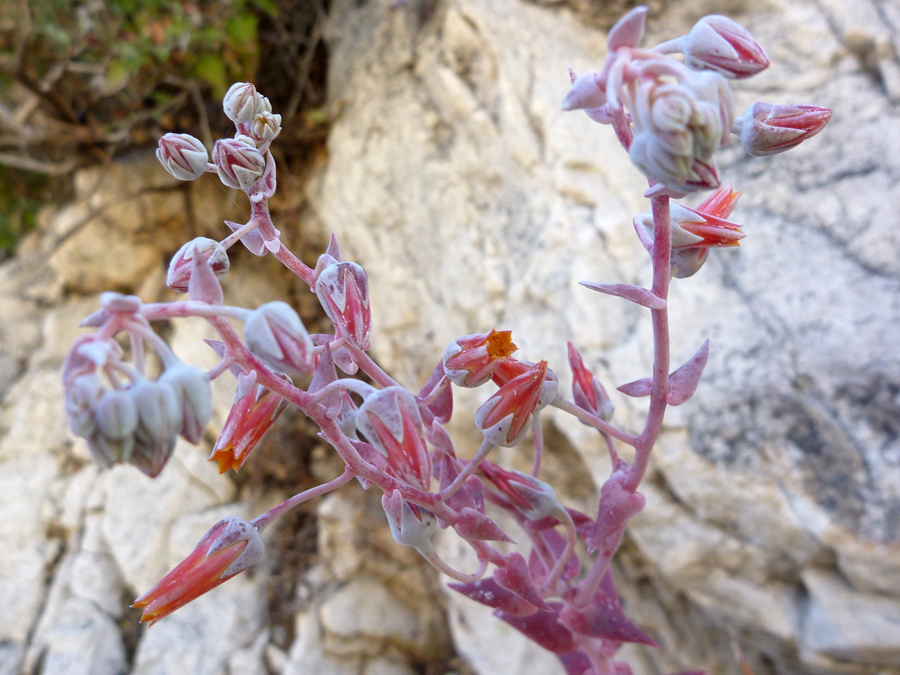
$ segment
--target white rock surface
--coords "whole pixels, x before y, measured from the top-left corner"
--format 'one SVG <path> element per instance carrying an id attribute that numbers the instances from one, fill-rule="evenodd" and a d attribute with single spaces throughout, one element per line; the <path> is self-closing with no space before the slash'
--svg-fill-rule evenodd
<path id="1" fill-rule="evenodd" d="M 614 570 L 629 611 L 664 647 L 632 653 L 636 675 L 706 668 L 713 674 L 736 672 L 732 634 L 758 674 L 900 673 L 897 608 L 900 604 L 900 343 L 896 338 L 900 317 L 900 144 L 898 7 L 874 0 L 772 0 L 767 3 L 673 0 L 648 17 L 648 43 L 682 33 L 705 11 L 733 15 L 764 43 L 774 64 L 767 73 L 737 86 L 740 106 L 761 99 L 831 106 L 836 115 L 823 135 L 787 155 L 750 161 L 734 146 L 723 152 L 723 174 L 745 193 L 734 215 L 749 235 L 738 251 L 719 252 L 695 278 L 672 286 L 674 358 L 689 356 L 705 336 L 712 340 L 711 360 L 696 399 L 671 413 L 645 488 L 649 508 L 634 522 Z M 561 673 L 557 661 L 458 596 L 438 602 L 436 577 L 387 533 L 377 497 L 348 486 L 317 506 L 320 563 L 303 576 L 292 636 L 268 622 L 266 569 L 237 578 L 150 629 L 136 629 L 137 614 L 126 605 L 191 550 L 199 537 L 224 514 L 258 514 L 261 504 L 236 504 L 247 495 L 205 461 L 206 450 L 182 445 L 160 481 L 123 468 L 101 474 L 64 429 L 58 369 L 78 322 L 110 285 L 155 300 L 172 296 L 162 289 L 165 259 L 187 237 L 219 230 L 229 204 L 212 179 L 176 186 L 149 155 L 79 174 L 76 202 L 45 216 L 43 237 L 0 273 L 0 673 L 250 673 L 405 675 L 431 667 L 485 675 Z M 328 161 L 307 185 L 312 236 L 337 232 L 346 256 L 367 268 L 373 296 L 373 355 L 411 388 L 424 381 L 451 338 L 495 327 L 512 329 L 523 358 L 547 358 L 568 388 L 564 341 L 573 340 L 606 383 L 613 385 L 646 375 L 651 354 L 645 313 L 577 286 L 577 280 L 647 282 L 648 265 L 629 223 L 645 206 L 642 183 L 609 132 L 578 113 L 560 113 L 568 64 L 579 71 L 600 65 L 613 8 L 579 0 L 560 3 L 511 0 L 389 3 L 334 0 L 328 27 L 331 100 L 341 111 L 329 135 Z M 593 434 L 559 415 L 548 416 L 549 470 L 571 504 L 591 509 L 594 487 L 609 471 Z M 262 272 L 231 271 L 226 292 L 248 306 L 280 297 L 287 288 L 263 261 Z M 196 329 L 175 325 L 170 341 L 187 360 L 208 359 Z M 484 391 L 456 400 L 460 438 L 472 438 L 470 415 Z M 622 425 L 638 427 L 642 408 L 631 400 L 617 400 Z M 220 426 L 231 397 L 225 386 L 213 426 Z"/>

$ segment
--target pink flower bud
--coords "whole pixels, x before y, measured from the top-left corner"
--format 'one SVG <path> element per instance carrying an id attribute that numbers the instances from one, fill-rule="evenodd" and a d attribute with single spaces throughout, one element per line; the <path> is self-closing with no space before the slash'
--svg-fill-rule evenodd
<path id="1" fill-rule="evenodd" d="M 95 408 L 102 394 L 102 384 L 99 378 L 94 374 L 86 374 L 72 378 L 71 382 L 66 383 L 66 390 L 65 407 L 70 429 L 75 434 L 84 438 L 90 437 L 96 430 Z"/>
<path id="2" fill-rule="evenodd" d="M 717 15 L 709 15 L 697 22 L 683 41 L 686 66 L 696 70 L 711 70 L 727 77 L 737 79 L 749 77 L 758 73 L 768 67 L 769 61 L 765 51 L 755 40 L 750 32 L 729 18 Z"/>
<path id="3" fill-rule="evenodd" d="M 499 331 L 493 330 L 489 333 L 463 336 L 448 345 L 443 356 L 444 373 L 455 385 L 463 387 L 477 387 L 489 380 L 498 366 L 518 349 L 511 339 L 511 331 Z"/>
<path id="4" fill-rule="evenodd" d="M 570 366 L 573 372 L 573 398 L 576 405 L 605 421 L 609 421 L 613 415 L 615 407 L 601 383 L 591 371 L 585 367 L 580 354 L 572 343 L 568 341 L 568 357 Z"/>
<path id="5" fill-rule="evenodd" d="M 369 299 L 367 275 L 361 266 L 352 262 L 336 262 L 325 267 L 318 275 L 315 285 L 315 292 L 323 308 L 335 327 L 336 333 L 358 348 L 365 350 L 369 348 L 369 337 L 371 329 L 371 312 Z"/>
<path id="6" fill-rule="evenodd" d="M 545 406 L 556 396 L 558 384 L 546 378 L 547 372 L 547 361 L 541 361 L 504 385 L 477 410 L 475 417 L 476 425 L 488 441 L 501 447 L 512 447 L 522 439 L 528 430 L 533 413 Z"/>
<path id="7" fill-rule="evenodd" d="M 134 398 L 137 406 L 139 423 L 134 435 L 134 446 L 127 461 L 152 478 L 159 475 L 174 451 L 177 438 L 183 424 L 180 396 L 173 388 L 164 382 L 144 380 L 134 385 L 129 391 Z"/>
<path id="8" fill-rule="evenodd" d="M 264 545 L 256 528 L 250 523 L 235 517 L 228 517 L 216 524 L 205 534 L 191 554 L 148 591 L 136 599 L 132 607 L 144 610 L 140 622 L 156 622 L 258 562 L 264 556 Z"/>
<path id="9" fill-rule="evenodd" d="M 366 436 L 367 441 L 387 458 L 388 472 L 409 485 L 424 490 L 428 490 L 432 475 L 432 461 L 426 445 L 422 421 L 415 398 L 402 387 L 392 386 L 378 391 L 368 396 L 359 408 L 356 417 L 357 429 Z"/>
<path id="10" fill-rule="evenodd" d="M 188 291 L 191 275 L 193 257 L 198 254 L 206 260 L 210 268 L 217 278 L 223 278 L 229 269 L 230 263 L 226 249 L 217 241 L 204 237 L 197 237 L 180 248 L 170 262 L 167 273 L 166 282 L 167 286 L 176 292 L 184 293 Z"/>
<path id="11" fill-rule="evenodd" d="M 96 406 L 96 421 L 99 432 L 109 438 L 119 440 L 131 436 L 138 426 L 138 411 L 135 399 L 129 390 L 107 390 L 100 398 Z"/>
<path id="12" fill-rule="evenodd" d="M 175 436 L 180 432 L 182 425 L 182 416 L 180 396 L 169 384 L 161 380 L 154 381 L 142 380 L 128 390 L 134 398 L 139 418 L 139 432 L 153 439 L 167 440 Z"/>
<path id="13" fill-rule="evenodd" d="M 399 492 L 394 491 L 389 495 L 385 494 L 382 498 L 382 503 L 393 537 L 398 544 L 414 548 L 424 555 L 433 551 L 432 538 L 437 528 L 437 523 L 434 515 L 418 506 L 403 500 Z"/>
<path id="14" fill-rule="evenodd" d="M 264 173 L 266 166 L 266 160 L 262 153 L 258 150 L 250 137 L 239 136 L 234 139 L 225 139 L 217 141 L 213 150 L 212 160 L 216 167 L 218 175 L 223 184 L 229 187 L 246 191 L 254 185 Z"/>
<path id="15" fill-rule="evenodd" d="M 201 368 L 186 365 L 182 363 L 178 363 L 166 369 L 160 380 L 173 388 L 179 396 L 181 407 L 182 425 L 179 432 L 185 439 L 194 444 L 198 444 L 212 416 L 213 407 L 211 383 L 210 378 L 206 371 Z"/>
<path id="16" fill-rule="evenodd" d="M 486 460 L 481 466 L 482 472 L 487 480 L 509 499 L 514 508 L 532 521 L 540 520 L 562 512 L 563 508 L 550 485 L 530 475 L 517 471 L 508 471 Z"/>
<path id="17" fill-rule="evenodd" d="M 194 180 L 203 174 L 206 170 L 209 159 L 207 150 L 199 140 L 188 134 L 167 133 L 160 139 L 156 153 L 157 158 L 166 170 L 177 179 L 185 181 Z"/>
<path id="18" fill-rule="evenodd" d="M 232 469 L 238 471 L 265 434 L 286 408 L 285 401 L 269 390 L 256 385 L 256 373 L 240 374 L 234 402 L 209 459 L 217 462 L 220 474 Z"/>
<path id="19" fill-rule="evenodd" d="M 261 97 L 252 83 L 235 83 L 228 90 L 223 100 L 223 108 L 227 117 L 237 124 L 249 123 L 256 114 L 260 106 Z"/>
<path id="20" fill-rule="evenodd" d="M 780 153 L 790 149 L 820 132 L 832 117 L 832 111 L 827 108 L 805 105 L 775 105 L 757 101 L 736 123 L 735 132 L 739 134 L 745 152 L 754 156 L 762 156 Z"/>
<path id="21" fill-rule="evenodd" d="M 245 325 L 244 334 L 248 349 L 261 360 L 275 370 L 292 375 L 304 375 L 311 372 L 314 365 L 312 340 L 296 312 L 285 302 L 276 301 L 264 304 L 252 312 Z"/>

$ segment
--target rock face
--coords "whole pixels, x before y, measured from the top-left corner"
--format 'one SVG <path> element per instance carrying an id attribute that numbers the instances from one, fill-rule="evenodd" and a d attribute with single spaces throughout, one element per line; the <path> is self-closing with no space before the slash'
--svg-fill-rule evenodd
<path id="1" fill-rule="evenodd" d="M 648 508 L 633 524 L 620 569 L 632 608 L 665 648 L 643 656 L 649 673 L 703 665 L 718 673 L 737 669 L 728 634 L 733 634 L 756 672 L 854 672 L 897 665 L 900 635 L 891 627 L 900 594 L 900 457 L 898 239 L 898 118 L 897 7 L 871 2 L 674 3 L 648 15 L 647 45 L 684 33 L 705 12 L 733 15 L 767 48 L 773 65 L 764 74 L 735 87 L 740 111 L 756 100 L 829 105 L 836 113 L 824 135 L 785 155 L 751 160 L 736 145 L 723 152 L 722 175 L 745 194 L 733 216 L 749 235 L 738 251 L 718 252 L 697 277 L 674 284 L 671 306 L 675 360 L 687 358 L 707 336 L 713 353 L 696 399 L 671 413 L 647 486 Z M 424 380 L 450 338 L 493 328 L 511 329 L 524 359 L 547 359 L 566 382 L 565 339 L 572 339 L 612 386 L 646 375 L 650 359 L 649 320 L 641 311 L 576 286 L 580 280 L 648 283 L 648 264 L 630 229 L 631 217 L 649 208 L 640 195 L 644 185 L 607 129 L 558 108 L 567 87 L 566 64 L 580 72 L 603 62 L 603 26 L 584 21 L 588 9 L 575 3 L 458 0 L 434 5 L 432 13 L 386 12 L 376 3 L 338 3 L 332 18 L 331 94 L 343 111 L 330 136 L 328 166 L 311 196 L 327 230 L 334 230 L 372 279 L 377 357 L 410 385 Z M 534 672 L 511 656 L 507 671 L 493 660 L 495 643 L 470 633 L 487 629 L 475 618 L 457 621 L 457 646 L 481 673 Z M 550 421 L 583 457 L 581 470 L 602 481 L 608 468 L 597 461 L 597 440 L 564 418 Z M 857 607 L 869 620 L 853 631 L 844 626 L 840 607 Z M 632 428 L 640 424 L 640 406 L 623 399 L 618 415 Z M 468 617 L 470 609 L 451 598 L 453 611 Z"/>
<path id="2" fill-rule="evenodd" d="M 756 673 L 900 674 L 900 341 L 895 339 L 900 321 L 900 113 L 900 9 L 874 0 L 773 0 L 763 5 L 722 0 L 671 0 L 648 16 L 648 45 L 685 32 L 702 13 L 728 14 L 750 29 L 771 55 L 770 71 L 736 87 L 740 108 L 757 100 L 828 105 L 836 114 L 824 134 L 788 154 L 753 161 L 732 147 L 722 154 L 722 174 L 745 194 L 733 216 L 749 234 L 738 251 L 718 252 L 697 276 L 674 284 L 671 303 L 674 360 L 687 358 L 707 336 L 713 352 L 697 397 L 671 412 L 643 491 L 649 504 L 630 529 L 615 568 L 627 609 L 663 649 L 630 653 L 638 675 L 705 667 L 712 673 L 737 673 L 736 643 Z M 79 175 L 76 202 L 47 215 L 41 234 L 0 271 L 0 673 L 254 673 L 402 675 L 421 672 L 561 674 L 559 663 L 461 598 L 440 595 L 438 577 L 390 539 L 375 496 L 349 485 L 317 506 L 319 563 L 299 575 L 288 626 L 271 616 L 269 566 L 237 578 L 150 629 L 138 629 L 129 602 L 189 552 L 209 526 L 225 515 L 251 516 L 273 505 L 279 495 L 255 493 L 214 471 L 201 450 L 185 444 L 156 482 L 124 467 L 101 473 L 65 430 L 58 368 L 80 319 L 97 307 L 97 292 L 112 289 L 161 300 L 166 257 L 192 235 L 222 236 L 221 220 L 243 218 L 213 180 L 178 185 L 145 156 Z M 609 131 L 578 113 L 559 113 L 570 64 L 579 72 L 603 62 L 604 32 L 616 15 L 591 3 L 457 0 L 399 3 L 334 1 L 328 25 L 331 100 L 341 110 L 329 138 L 329 160 L 306 184 L 312 215 L 302 227 L 314 240 L 336 231 L 346 255 L 368 270 L 374 306 L 373 355 L 410 388 L 423 382 L 451 338 L 496 327 L 512 329 L 523 358 L 549 360 L 566 390 L 565 340 L 573 340 L 609 387 L 647 375 L 650 353 L 648 317 L 633 307 L 577 286 L 579 280 L 646 283 L 650 269 L 629 222 L 646 208 L 642 182 Z M 595 436 L 563 416 L 549 416 L 547 470 L 569 504 L 589 511 L 609 470 Z M 248 306 L 293 294 L 296 287 L 273 267 L 248 258 L 232 266 L 225 296 Z M 183 359 L 209 364 L 198 326 L 174 323 L 169 339 Z M 466 439 L 477 396 L 458 398 L 456 432 Z M 633 429 L 642 422 L 641 404 L 620 397 L 619 423 Z M 222 424 L 232 393 L 223 388 L 213 426 Z M 340 469 L 324 457 L 315 477 L 327 481 Z M 279 176 L 281 192 L 290 192 L 289 176 Z"/>

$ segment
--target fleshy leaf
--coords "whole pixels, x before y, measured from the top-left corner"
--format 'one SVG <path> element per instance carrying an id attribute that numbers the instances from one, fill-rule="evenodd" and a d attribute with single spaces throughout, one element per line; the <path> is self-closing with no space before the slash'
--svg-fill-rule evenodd
<path id="1" fill-rule="evenodd" d="M 666 396 L 667 403 L 673 406 L 678 406 L 689 400 L 696 390 L 708 359 L 709 351 L 709 343 L 707 339 L 701 347 L 689 360 L 670 375 L 668 392 Z"/>
<path id="2" fill-rule="evenodd" d="M 542 610 L 525 617 L 517 616 L 501 611 L 494 612 L 496 616 L 511 625 L 540 646 L 556 654 L 564 654 L 574 651 L 577 647 L 577 643 L 572 633 L 558 621 L 558 615 L 559 603 L 551 603 L 551 611 Z"/>
<path id="3" fill-rule="evenodd" d="M 626 617 L 615 594 L 609 595 L 601 588 L 593 596 L 586 607 L 579 609 L 569 606 L 563 608 L 560 613 L 560 621 L 573 632 L 591 637 L 620 642 L 627 642 L 660 646 Z"/>
<path id="4" fill-rule="evenodd" d="M 666 308 L 667 304 L 665 300 L 657 296 L 650 291 L 640 287 L 628 284 L 612 284 L 589 282 L 580 282 L 580 285 L 592 290 L 607 294 L 624 298 L 644 307 L 655 310 L 661 310 Z"/>
<path id="5" fill-rule="evenodd" d="M 508 614 L 518 616 L 527 616 L 538 611 L 536 607 L 518 595 L 502 587 L 494 579 L 486 578 L 470 583 L 450 583 L 448 586 L 475 601 Z"/>
<path id="6" fill-rule="evenodd" d="M 609 32 L 607 39 L 608 51 L 613 52 L 620 47 L 637 47 L 642 39 L 644 32 L 645 19 L 648 9 L 646 6 L 637 6 L 620 19 Z"/>
<path id="7" fill-rule="evenodd" d="M 652 382 L 651 378 L 641 378 L 641 379 L 619 386 L 617 390 L 631 397 L 637 398 L 650 395 L 652 391 Z"/>
<path id="8" fill-rule="evenodd" d="M 454 528 L 460 536 L 468 540 L 499 541 L 515 543 L 496 523 L 485 515 L 470 507 L 462 508 L 458 521 Z"/>
<path id="9" fill-rule="evenodd" d="M 205 302 L 214 305 L 221 305 L 224 297 L 221 286 L 207 260 L 202 255 L 194 255 L 192 259 L 192 267 L 190 280 L 188 288 L 188 300 Z"/>
<path id="10" fill-rule="evenodd" d="M 506 565 L 497 569 L 493 576 L 500 585 L 522 597 L 526 600 L 540 609 L 545 610 L 551 609 L 540 596 L 533 584 L 526 561 L 521 554 L 514 552 L 506 556 Z"/>

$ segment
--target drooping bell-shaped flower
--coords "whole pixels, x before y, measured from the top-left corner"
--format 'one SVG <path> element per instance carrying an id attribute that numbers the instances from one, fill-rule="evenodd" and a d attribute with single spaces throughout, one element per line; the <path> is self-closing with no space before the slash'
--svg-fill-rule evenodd
<path id="1" fill-rule="evenodd" d="M 220 473 L 224 473 L 230 469 L 238 471 L 249 456 L 286 407 L 285 401 L 269 390 L 256 385 L 256 372 L 240 374 L 234 402 L 211 454 L 209 460 L 217 462 Z"/>
<path id="2" fill-rule="evenodd" d="M 182 424 L 179 432 L 185 439 L 194 444 L 199 443 L 204 431 L 212 416 L 213 408 L 211 381 L 207 372 L 201 368 L 184 364 L 179 362 L 167 368 L 159 380 L 169 385 L 178 393 L 181 404 Z"/>
<path id="3" fill-rule="evenodd" d="M 456 386 L 467 387 L 477 387 L 489 380 L 501 362 L 516 351 L 517 347 L 511 340 L 511 331 L 501 331 L 493 330 L 489 333 L 464 336 L 450 343 L 443 354 L 444 373 Z"/>
<path id="4" fill-rule="evenodd" d="M 541 361 L 508 381 L 483 404 L 478 409 L 475 416 L 475 424 L 489 442 L 502 447 L 512 447 L 522 439 L 528 430 L 533 414 L 549 404 L 556 396 L 558 389 L 558 383 L 555 378 L 548 378 L 547 361 Z M 495 380 L 499 368 L 494 373 Z"/>
<path id="5" fill-rule="evenodd" d="M 228 517 L 216 524 L 205 534 L 191 554 L 148 591 L 136 599 L 132 607 L 144 610 L 140 621 L 153 624 L 168 615 L 258 562 L 264 556 L 264 545 L 257 529 L 250 523 L 235 517 Z"/>
<path id="6" fill-rule="evenodd" d="M 367 441 L 387 459 L 389 473 L 413 487 L 424 490 L 428 489 L 432 476 L 432 460 L 426 444 L 421 416 L 415 398 L 401 386 L 392 386 L 378 391 L 366 397 L 356 414 L 357 429 L 366 436 Z"/>
<path id="7" fill-rule="evenodd" d="M 437 522 L 435 516 L 428 511 L 403 499 L 397 490 L 382 496 L 382 503 L 394 540 L 402 545 L 414 548 L 425 556 L 433 551 L 432 538 L 437 528 Z"/>
<path id="8" fill-rule="evenodd" d="M 142 380 L 131 387 L 129 391 L 134 398 L 137 406 L 139 423 L 134 433 L 135 443 L 128 461 L 150 477 L 156 477 L 162 470 L 173 453 L 177 439 L 183 425 L 181 398 L 174 388 L 162 381 Z"/>

